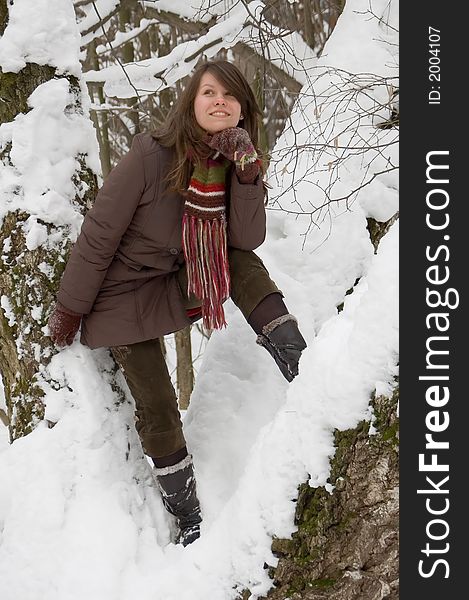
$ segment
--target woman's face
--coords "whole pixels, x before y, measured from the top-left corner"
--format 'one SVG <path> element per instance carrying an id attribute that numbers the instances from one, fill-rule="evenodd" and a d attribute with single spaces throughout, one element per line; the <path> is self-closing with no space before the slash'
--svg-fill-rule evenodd
<path id="1" fill-rule="evenodd" d="M 200 127 L 211 134 L 221 131 L 227 128 L 234 127 L 238 125 L 241 115 L 241 106 L 237 99 L 230 93 L 225 88 L 210 72 L 206 72 L 202 76 L 194 102 L 194 109 L 196 120 Z"/>

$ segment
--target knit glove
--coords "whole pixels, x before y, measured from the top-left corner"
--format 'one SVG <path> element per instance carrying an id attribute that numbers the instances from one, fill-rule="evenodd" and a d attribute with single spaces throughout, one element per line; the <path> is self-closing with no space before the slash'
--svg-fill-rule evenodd
<path id="1" fill-rule="evenodd" d="M 48 321 L 50 336 L 54 343 L 61 347 L 67 345 L 71 345 L 78 330 L 81 322 L 82 315 L 69 310 L 58 302 L 57 303 Z"/>
<path id="2" fill-rule="evenodd" d="M 247 131 L 244 128 L 234 127 L 225 129 L 210 136 L 207 142 L 210 147 L 218 151 L 224 156 L 235 164 L 237 176 L 241 183 L 254 183 L 260 171 L 260 162 L 256 151 Z"/>

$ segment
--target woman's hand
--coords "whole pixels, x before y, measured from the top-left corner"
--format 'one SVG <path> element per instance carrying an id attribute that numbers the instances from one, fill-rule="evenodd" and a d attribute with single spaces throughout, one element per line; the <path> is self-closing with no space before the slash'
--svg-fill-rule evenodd
<path id="1" fill-rule="evenodd" d="M 59 303 L 57 303 L 48 321 L 50 336 L 54 343 L 61 347 L 67 345 L 71 345 L 78 330 L 81 322 L 82 315 L 69 310 Z"/>
<path id="2" fill-rule="evenodd" d="M 253 156 L 257 159 L 257 154 L 248 133 L 245 129 L 237 127 L 231 127 L 223 130 L 212 135 L 208 140 L 208 145 L 213 149 L 217 150 L 232 162 L 240 161 L 243 156 Z"/>
<path id="3" fill-rule="evenodd" d="M 253 183 L 259 174 L 260 166 L 257 153 L 248 133 L 245 129 L 237 127 L 228 128 L 214 134 L 207 139 L 207 144 L 213 149 L 218 151 L 229 160 L 235 163 L 236 168 L 236 172 L 241 183 Z"/>

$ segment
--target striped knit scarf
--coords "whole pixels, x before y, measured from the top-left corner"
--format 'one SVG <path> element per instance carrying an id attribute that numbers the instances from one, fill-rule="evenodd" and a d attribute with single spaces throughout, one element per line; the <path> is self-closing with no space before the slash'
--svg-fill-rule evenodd
<path id="1" fill-rule="evenodd" d="M 230 296 L 230 281 L 227 248 L 225 195 L 225 177 L 231 162 L 216 151 L 214 155 L 197 163 L 195 167 L 189 184 L 182 224 L 183 245 L 188 277 L 188 296 L 192 293 L 202 301 L 203 326 L 208 329 L 219 329 L 226 325 L 222 303 Z"/>

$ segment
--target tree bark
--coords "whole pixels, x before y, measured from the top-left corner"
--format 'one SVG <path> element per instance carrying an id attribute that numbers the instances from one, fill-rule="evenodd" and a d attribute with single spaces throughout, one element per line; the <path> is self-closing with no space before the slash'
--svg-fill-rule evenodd
<path id="1" fill-rule="evenodd" d="M 109 135 L 109 116 L 107 112 L 101 111 L 91 110 L 91 118 L 95 127 L 99 144 L 100 152 L 100 160 L 103 179 L 110 173 L 112 167 L 111 160 L 111 153 Z M 89 44 L 87 61 L 92 65 L 93 69 L 99 69 L 99 64 L 96 52 L 96 39 Z M 97 86 L 90 85 L 89 91 L 92 102 L 95 102 L 94 94 L 96 91 L 99 104 L 104 104 L 105 100 L 102 85 L 98 84 Z"/>
<path id="2" fill-rule="evenodd" d="M 119 14 L 119 29 L 122 33 L 126 31 L 126 25 L 130 24 L 134 25 L 132 17 L 132 11 L 129 5 L 122 5 Z M 140 132 L 140 125 L 138 107 L 138 97 L 129 98 L 129 104 L 134 108 L 130 111 L 129 116 L 134 126 L 133 134 L 136 134 Z M 134 48 L 132 39 L 125 44 L 122 49 L 122 55 L 124 64 L 133 62 L 135 58 Z"/>
<path id="3" fill-rule="evenodd" d="M 177 383 L 179 402 L 179 406 L 183 411 L 188 408 L 194 383 L 194 375 L 192 359 L 192 352 L 190 326 L 189 326 L 175 333 L 176 350 L 177 358 Z"/>
<path id="4" fill-rule="evenodd" d="M 304 37 L 306 42 L 311 48 L 315 48 L 315 39 L 313 23 L 312 7 L 310 2 L 304 2 L 303 9 L 303 23 Z"/>
<path id="5" fill-rule="evenodd" d="M 53 234 L 61 240 L 53 248 L 41 246 L 33 250 L 28 249 L 23 227 L 30 214 L 21 210 L 14 210 L 7 213 L 0 225 L 0 246 L 3 250 L 0 256 L 0 285 L 3 309 L 0 313 L 0 369 L 4 385 L 10 437 L 12 441 L 30 432 L 44 416 L 43 393 L 41 386 L 42 369 L 55 351 L 50 338 L 45 336 L 43 329 L 46 324 L 69 249 L 71 245 L 67 227 L 58 228 L 48 223 L 42 223 L 47 229 L 48 235 Z M 40 85 L 52 79 L 65 76 L 57 73 L 53 67 L 30 63 L 17 73 L 4 72 L 0 70 L 0 123 L 12 122 L 19 113 L 30 111 L 27 101 L 32 92 Z M 75 173 L 73 178 L 76 191 L 75 203 L 83 211 L 94 196 L 96 189 L 96 178 L 80 158 L 81 169 Z M 79 81 L 70 75 L 68 79 L 73 103 L 66 110 L 79 113 L 81 109 Z M 12 146 L 10 142 L 4 149 L 0 157 L 4 165 L 11 165 L 10 154 Z M 0 0 L 0 20 L 3 26 L 5 22 L 6 0 Z M 21 198 L 22 190 L 18 189 L 17 193 Z"/>
<path id="6" fill-rule="evenodd" d="M 330 483 L 335 487 L 331 493 L 323 488 L 312 488 L 306 483 L 300 486 L 295 519 L 298 529 L 290 539 L 273 539 L 272 550 L 279 558 L 278 566 L 270 571 L 275 586 L 267 596 L 267 600 L 282 600 L 287 597 L 297 600 L 374 600 L 380 598 L 395 600 L 399 598 L 398 547 L 399 507 L 397 490 L 399 482 L 398 435 L 397 407 L 399 392 L 397 387 L 392 398 L 381 397 L 373 398 L 371 403 L 375 416 L 373 425 L 377 432 L 371 436 L 369 432 L 370 423 L 363 421 L 355 429 L 335 432 L 336 453 L 331 462 Z"/>
<path id="7" fill-rule="evenodd" d="M 8 13 L 7 0 L 0 0 L 0 35 L 2 35 L 7 25 L 8 21 Z"/>
<path id="8" fill-rule="evenodd" d="M 2 409 L 0 409 L 0 420 L 3 424 L 4 425 L 8 427 L 9 423 L 8 417 L 4 410 Z"/>

